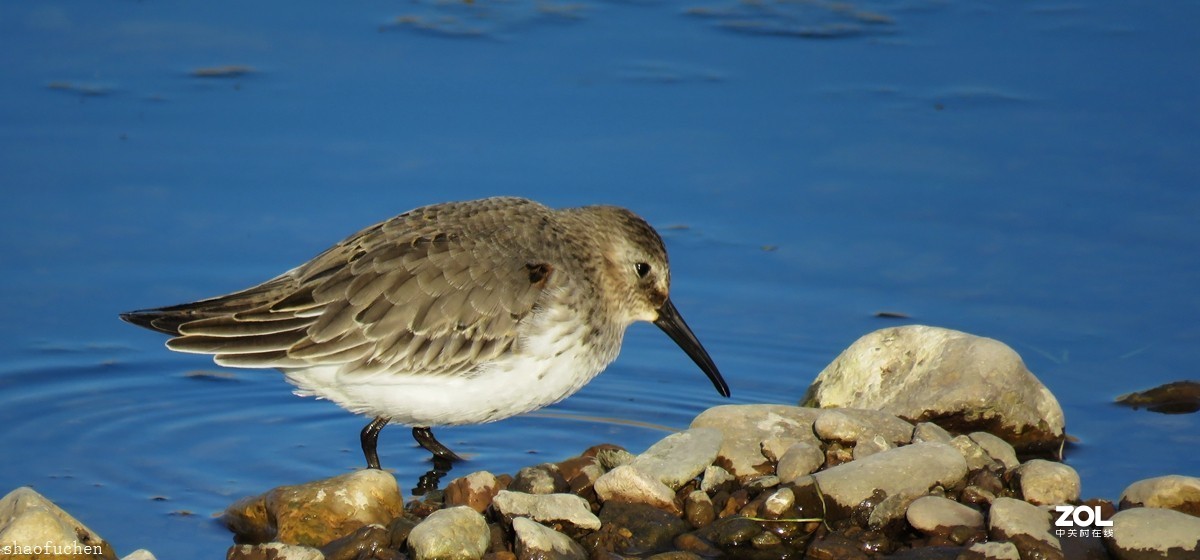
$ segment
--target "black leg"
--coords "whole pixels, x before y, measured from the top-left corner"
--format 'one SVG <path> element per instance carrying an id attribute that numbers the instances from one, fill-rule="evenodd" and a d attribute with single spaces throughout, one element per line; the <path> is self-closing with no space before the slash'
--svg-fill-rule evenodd
<path id="1" fill-rule="evenodd" d="M 389 418 L 380 416 L 375 418 L 363 428 L 360 435 L 361 445 L 368 468 L 381 469 L 377 452 L 377 441 L 380 431 L 390 422 Z"/>
<path id="2" fill-rule="evenodd" d="M 437 458 L 453 462 L 460 462 L 464 460 L 435 439 L 430 427 L 414 427 L 412 430 L 413 436 L 420 446 L 430 452 Z"/>

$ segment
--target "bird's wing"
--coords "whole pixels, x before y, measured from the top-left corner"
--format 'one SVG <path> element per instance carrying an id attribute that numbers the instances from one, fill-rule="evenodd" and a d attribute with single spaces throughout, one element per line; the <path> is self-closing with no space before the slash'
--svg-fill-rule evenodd
<path id="1" fill-rule="evenodd" d="M 178 336 L 167 343 L 174 350 L 215 355 L 218 363 L 229 366 L 294 368 L 321 365 L 340 365 L 342 375 L 368 375 L 386 371 L 440 375 L 462 374 L 510 349 L 517 340 L 518 324 L 533 311 L 555 275 L 554 263 L 528 246 L 528 240 L 512 233 L 516 223 L 550 216 L 550 210 L 531 202 L 503 198 L 495 207 L 439 205 L 414 210 L 360 232 L 297 269 L 250 290 L 174 308 L 156 320 L 163 324 L 175 323 Z"/>

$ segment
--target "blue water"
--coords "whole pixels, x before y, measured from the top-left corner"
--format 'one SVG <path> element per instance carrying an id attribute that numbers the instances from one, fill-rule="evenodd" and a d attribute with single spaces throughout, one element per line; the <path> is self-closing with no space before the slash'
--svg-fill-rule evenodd
<path id="1" fill-rule="evenodd" d="M 328 403 L 296 398 L 272 372 L 220 370 L 202 357 L 169 353 L 159 336 L 118 322 L 119 311 L 182 302 L 246 287 L 302 262 L 360 227 L 423 204 L 501 194 L 528 196 L 554 206 L 606 203 L 629 206 L 662 229 L 672 255 L 675 302 L 726 375 L 737 403 L 796 402 L 819 371 L 857 336 L 906 321 L 944 326 L 1001 339 L 1015 348 L 1064 406 L 1085 496 L 1114 498 L 1133 480 L 1169 473 L 1200 475 L 1200 415 L 1162 416 L 1110 405 L 1115 395 L 1197 376 L 1194 356 L 1200 340 L 1200 157 L 1200 4 L 1183 2 L 1011 3 L 900 2 L 867 4 L 613 1 L 475 2 L 248 3 L 12 2 L 0 4 L 0 285 L 0 492 L 31 484 L 112 542 L 121 555 L 145 546 L 162 558 L 220 558 L 231 538 L 211 517 L 239 497 L 360 467 L 357 434 L 363 422 Z M 580 394 L 539 414 L 438 433 L 452 448 L 472 458 L 454 474 L 485 468 L 497 473 L 568 457 L 597 442 L 614 442 L 638 451 L 720 399 L 692 363 L 652 325 L 631 328 L 621 358 Z M 390 428 L 381 439 L 382 460 L 408 487 L 428 467 L 404 429 Z M 223 77 L 197 77 L 197 69 L 244 67 Z M 873 318 L 877 310 L 908 313 L 910 321 Z"/>

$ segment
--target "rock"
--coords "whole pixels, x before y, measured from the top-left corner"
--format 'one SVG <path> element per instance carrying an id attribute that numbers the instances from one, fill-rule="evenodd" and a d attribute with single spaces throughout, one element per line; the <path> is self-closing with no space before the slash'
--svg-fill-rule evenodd
<path id="1" fill-rule="evenodd" d="M 1169 475 L 1138 481 L 1126 488 L 1121 494 L 1120 506 L 1122 510 L 1140 506 L 1170 509 L 1200 517 L 1200 478 L 1180 475 Z"/>
<path id="2" fill-rule="evenodd" d="M 819 374 L 801 402 L 804 406 L 871 409 L 887 412 L 912 422 L 932 421 L 954 432 L 984 431 L 1000 436 L 1020 451 L 1045 451 L 1057 449 L 1064 438 L 1064 417 L 1058 402 L 1045 386 L 1027 369 L 1017 353 L 999 341 L 941 328 L 915 325 L 882 329 L 862 337 L 847 349 Z"/>
<path id="3" fill-rule="evenodd" d="M 914 427 L 913 440 L 914 443 L 927 442 L 950 443 L 954 436 L 937 424 L 930 422 L 920 422 Z"/>
<path id="4" fill-rule="evenodd" d="M 1080 496 L 1080 478 L 1076 471 L 1065 464 L 1038 459 L 1034 459 L 1022 464 L 1016 470 L 1022 495 L 1026 501 L 1036 505 L 1054 505 L 1078 501 Z"/>
<path id="5" fill-rule="evenodd" d="M 143 549 L 138 549 L 123 557 L 121 560 L 156 560 L 156 558 L 149 550 Z"/>
<path id="6" fill-rule="evenodd" d="M 776 474 L 783 483 L 789 483 L 803 476 L 813 473 L 823 465 L 825 460 L 825 454 L 819 446 L 807 441 L 802 441 L 793 444 L 783 453 L 776 466 Z"/>
<path id="7" fill-rule="evenodd" d="M 987 453 L 989 457 L 1003 465 L 1005 470 L 1010 470 L 1018 467 L 1020 463 L 1013 446 L 1006 441 L 992 434 L 985 432 L 972 432 L 967 436 Z"/>
<path id="8" fill-rule="evenodd" d="M 433 512 L 414 528 L 408 536 L 407 545 L 411 556 L 417 560 L 480 560 L 487 551 L 490 539 L 490 531 L 484 518 L 481 514 L 466 506 L 458 506 Z"/>
<path id="9" fill-rule="evenodd" d="M 225 511 L 221 519 L 239 542 L 256 543 L 272 541 L 316 547 L 320 547 L 369 524 L 385 525 L 403 512 L 402 498 L 394 476 L 380 469 L 364 469 L 341 475 L 298 485 L 277 487 L 259 496 L 245 498 L 236 502 Z"/>
<path id="10" fill-rule="evenodd" d="M 596 452 L 595 457 L 603 469 L 607 471 L 629 463 L 634 459 L 634 455 L 624 449 L 616 447 L 600 449 Z"/>
<path id="11" fill-rule="evenodd" d="M 688 524 L 674 515 L 647 505 L 617 502 L 607 502 L 602 508 L 599 516 L 603 524 L 602 529 L 587 537 L 603 537 L 605 532 L 617 537 L 610 550 L 624 556 L 641 556 L 665 550 L 670 546 L 675 537 L 689 530 Z M 586 547 L 592 549 L 597 547 Z"/>
<path id="12" fill-rule="evenodd" d="M 853 460 L 860 460 L 864 458 L 887 450 L 894 447 L 881 436 L 877 435 L 872 438 L 860 440 L 853 448 Z"/>
<path id="13" fill-rule="evenodd" d="M 580 545 L 565 535 L 524 517 L 513 518 L 513 527 L 515 534 L 515 548 L 518 560 L 587 560 L 587 554 Z"/>
<path id="14" fill-rule="evenodd" d="M 973 471 L 986 468 L 996 463 L 979 444 L 967 436 L 963 435 L 952 437 L 950 444 L 956 448 L 964 458 L 967 464 L 968 470 Z"/>
<path id="15" fill-rule="evenodd" d="M 677 490 L 700 474 L 713 463 L 722 444 L 723 436 L 719 430 L 708 428 L 694 428 L 667 436 L 633 459 L 629 464 L 652 478 L 658 480 L 673 490 Z"/>
<path id="16" fill-rule="evenodd" d="M 235 545 L 230 548 L 226 556 L 226 560 L 326 560 L 318 549 L 306 546 L 288 544 L 277 542 L 249 545 Z"/>
<path id="17" fill-rule="evenodd" d="M 926 490 L 918 490 L 915 489 L 889 495 L 872 509 L 868 518 L 867 527 L 872 530 L 896 533 L 903 529 L 902 519 L 906 521 L 907 510 L 913 501 L 926 495 Z"/>
<path id="18" fill-rule="evenodd" d="M 478 471 L 451 481 L 446 487 L 444 493 L 444 506 L 449 507 L 465 505 L 481 513 L 485 512 L 492 500 L 500 490 L 500 486 L 496 478 L 492 473 L 485 471 Z"/>
<path id="19" fill-rule="evenodd" d="M 763 504 L 763 516 L 772 519 L 780 519 L 783 515 L 795 505 L 795 493 L 789 488 L 785 487 L 777 490 L 768 497 Z"/>
<path id="20" fill-rule="evenodd" d="M 111 546 L 93 531 L 30 487 L 19 487 L 0 499 L 0 551 L 7 545 L 13 558 L 38 558 L 48 560 L 70 559 L 74 560 L 99 559 L 116 560 L 116 555 Z"/>
<path id="21" fill-rule="evenodd" d="M 892 449 L 857 461 L 839 465 L 811 475 L 818 483 L 821 490 L 829 499 L 830 512 L 838 517 L 845 517 L 850 510 L 880 489 L 887 495 L 905 493 L 925 493 L 928 489 L 938 485 L 948 487 L 960 483 L 967 475 L 966 463 L 960 454 L 951 446 L 938 443 L 920 443 Z"/>
<path id="22" fill-rule="evenodd" d="M 537 465 L 520 469 L 509 486 L 508 490 L 530 494 L 548 494 L 565 492 L 569 490 L 568 483 L 562 476 L 557 465 L 548 463 Z"/>
<path id="23" fill-rule="evenodd" d="M 704 560 L 701 556 L 693 552 L 679 551 L 673 551 L 656 554 L 649 557 L 645 560 Z"/>
<path id="24" fill-rule="evenodd" d="M 576 530 L 598 530 L 601 524 L 599 518 L 593 514 L 587 501 L 579 496 L 564 493 L 535 495 L 504 490 L 498 493 L 493 502 L 496 509 L 507 519 L 527 517 L 541 523 L 564 525 Z"/>
<path id="25" fill-rule="evenodd" d="M 971 545 L 968 550 L 981 554 L 984 560 L 1020 560 L 1020 555 L 1016 546 L 1010 542 L 990 542 L 986 543 L 976 543 Z"/>
<path id="26" fill-rule="evenodd" d="M 702 477 L 701 490 L 708 492 L 713 492 L 727 485 L 731 485 L 735 480 L 733 476 L 723 468 L 716 466 L 710 466 L 706 468 Z"/>
<path id="27" fill-rule="evenodd" d="M 822 410 L 813 423 L 814 432 L 822 440 L 855 444 L 881 436 L 886 443 L 893 445 L 907 444 L 911 442 L 914 429 L 913 425 L 891 414 L 875 410 L 867 410 L 848 408 Z"/>
<path id="28" fill-rule="evenodd" d="M 1011 498 L 1002 498 L 994 499 L 988 514 L 989 523 L 988 527 L 990 540 L 1011 540 L 1019 551 L 1021 558 L 1040 558 L 1059 559 L 1063 557 L 1059 540 L 1050 533 L 1051 517 L 1047 511 L 1023 501 Z"/>
<path id="29" fill-rule="evenodd" d="M 686 520 L 695 528 L 704 528 L 713 522 L 716 516 L 714 504 L 708 494 L 700 490 L 695 490 L 686 496 L 684 509 Z"/>
<path id="30" fill-rule="evenodd" d="M 631 465 L 622 465 L 606 473 L 595 481 L 594 488 L 601 502 L 616 501 L 644 504 L 677 514 L 681 513 L 674 500 L 675 494 L 673 490 L 658 480 L 647 475 Z"/>
<path id="31" fill-rule="evenodd" d="M 1135 508 L 1117 512 L 1112 518 L 1112 536 L 1104 538 L 1108 551 L 1119 560 L 1145 560 L 1154 559 L 1177 560 L 1194 560 L 1200 557 L 1200 518 L 1169 509 L 1153 508 Z"/>
<path id="32" fill-rule="evenodd" d="M 753 405 L 723 405 L 708 409 L 695 418 L 691 424 L 691 428 L 714 428 L 721 431 L 724 437 L 715 462 L 734 476 L 740 478 L 770 473 L 773 468 L 762 452 L 761 443 L 771 438 L 785 438 L 797 442 L 806 441 L 819 446 L 819 442 L 812 431 L 812 423 L 820 412 L 814 409 L 780 405 L 757 404 Z"/>
<path id="33" fill-rule="evenodd" d="M 381 525 L 374 524 L 365 526 L 351 534 L 335 540 L 321 548 L 321 552 L 326 560 L 352 560 L 376 558 L 380 554 L 388 554 L 391 541 L 391 536 L 389 530 Z"/>
<path id="34" fill-rule="evenodd" d="M 934 496 L 925 496 L 915 500 L 909 505 L 906 515 L 908 521 L 911 526 L 926 534 L 932 534 L 938 532 L 939 528 L 943 530 L 958 527 L 967 527 L 973 529 L 982 529 L 984 525 L 984 519 L 982 514 L 973 509 L 946 498 Z"/>

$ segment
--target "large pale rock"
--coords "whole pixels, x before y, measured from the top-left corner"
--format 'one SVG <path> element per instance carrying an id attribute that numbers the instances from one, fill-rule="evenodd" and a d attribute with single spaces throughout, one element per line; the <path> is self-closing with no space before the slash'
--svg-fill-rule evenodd
<path id="1" fill-rule="evenodd" d="M 615 501 L 647 505 L 675 513 L 682 513 L 674 500 L 676 494 L 670 488 L 658 480 L 647 475 L 631 465 L 622 465 L 606 473 L 595 481 L 594 488 L 601 502 Z"/>
<path id="2" fill-rule="evenodd" d="M 1074 469 L 1064 464 L 1038 459 L 1034 459 L 1022 464 L 1016 471 L 1019 478 L 1019 485 L 1025 500 L 1036 505 L 1054 505 L 1078 501 L 1080 497 L 1081 487 L 1080 477 Z"/>
<path id="3" fill-rule="evenodd" d="M 909 505 L 906 515 L 909 522 L 914 528 L 927 534 L 931 534 L 939 530 L 951 529 L 957 527 L 967 527 L 973 529 L 981 529 L 984 525 L 984 520 L 982 514 L 973 509 L 946 498 L 935 496 L 925 496 L 915 500 Z"/>
<path id="4" fill-rule="evenodd" d="M 417 560 L 479 560 L 486 553 L 490 539 L 490 532 L 485 519 L 481 514 L 467 506 L 459 506 L 435 511 L 410 531 L 407 542 L 410 555 Z"/>
<path id="5" fill-rule="evenodd" d="M 230 506 L 223 514 L 222 520 L 237 537 L 238 541 L 252 544 L 272 541 L 316 547 L 320 547 L 369 524 L 386 525 L 403 511 L 402 498 L 394 476 L 380 469 L 365 469 L 299 485 L 277 487 L 261 495 L 242 499 Z"/>
<path id="6" fill-rule="evenodd" d="M 723 437 L 722 431 L 712 428 L 695 428 L 670 435 L 656 443 L 644 452 L 634 458 L 630 465 L 673 489 L 677 490 L 703 472 L 705 468 L 712 464 L 721 448 Z"/>
<path id="7" fill-rule="evenodd" d="M 1121 510 L 1140 506 L 1170 509 L 1200 517 L 1200 478 L 1180 475 L 1169 475 L 1138 481 L 1126 488 L 1122 493 L 1120 500 Z"/>
<path id="8" fill-rule="evenodd" d="M 527 517 L 542 523 L 565 525 L 584 530 L 595 530 L 600 528 L 600 519 L 592 512 L 588 503 L 584 498 L 571 494 L 528 494 L 504 490 L 498 493 L 493 501 L 496 510 L 509 519 L 520 517 Z"/>
<path id="9" fill-rule="evenodd" d="M 829 500 L 829 506 L 840 506 L 839 514 L 844 515 L 855 506 L 872 495 L 877 490 L 881 490 L 889 496 L 897 494 L 922 494 L 935 486 L 949 487 L 960 483 L 968 473 L 965 461 L 958 451 L 949 445 L 937 443 L 920 443 L 892 449 L 858 460 L 833 467 L 813 474 L 821 490 Z"/>
<path id="10" fill-rule="evenodd" d="M 957 433 L 983 431 L 1000 436 L 1019 450 L 1044 451 L 1058 448 L 1064 438 L 1064 419 L 1062 410 L 1054 396 L 1026 367 L 1017 353 L 999 341 L 941 328 L 915 325 L 877 330 L 861 338 L 848 348 L 818 375 L 801 402 L 804 406 L 872 409 L 884 411 L 913 422 L 931 421 Z"/>
<path id="11" fill-rule="evenodd" d="M 989 537 L 993 540 L 1009 540 L 1019 549 L 1021 558 L 1036 558 L 1059 559 L 1063 558 L 1061 543 L 1051 532 L 1051 516 L 1047 511 L 1023 501 L 1011 498 L 1001 497 L 993 501 L 988 513 L 988 523 Z"/>
<path id="12" fill-rule="evenodd" d="M 722 432 L 724 437 L 715 463 L 739 479 L 772 473 L 773 469 L 769 460 L 762 454 L 762 442 L 772 438 L 782 438 L 790 440 L 794 443 L 804 441 L 819 446 L 820 442 L 813 433 L 812 424 L 821 411 L 815 409 L 783 405 L 756 404 L 752 405 L 723 405 L 708 409 L 694 419 L 690 428 L 714 428 Z"/>
<path id="13" fill-rule="evenodd" d="M 892 414 L 875 410 L 847 409 L 824 409 L 813 423 L 814 432 L 822 440 L 854 444 L 879 438 L 893 446 L 910 443 L 914 430 L 914 426 Z"/>
<path id="14" fill-rule="evenodd" d="M 0 547 L 9 546 L 13 558 L 35 558 L 47 560 L 86 560 L 97 559 L 115 560 L 117 556 L 110 545 L 97 534 L 49 500 L 31 488 L 21 486 L 0 499 Z"/>
<path id="15" fill-rule="evenodd" d="M 1104 538 L 1105 544 L 1112 555 L 1119 560 L 1194 560 L 1200 558 L 1200 518 L 1172 510 L 1157 508 L 1135 508 L 1117 512 L 1112 518 L 1112 536 Z"/>
<path id="16" fill-rule="evenodd" d="M 565 535 L 526 518 L 521 517 L 513 519 L 513 527 L 515 534 L 515 547 L 518 560 L 586 560 L 587 554 L 583 547 Z"/>

